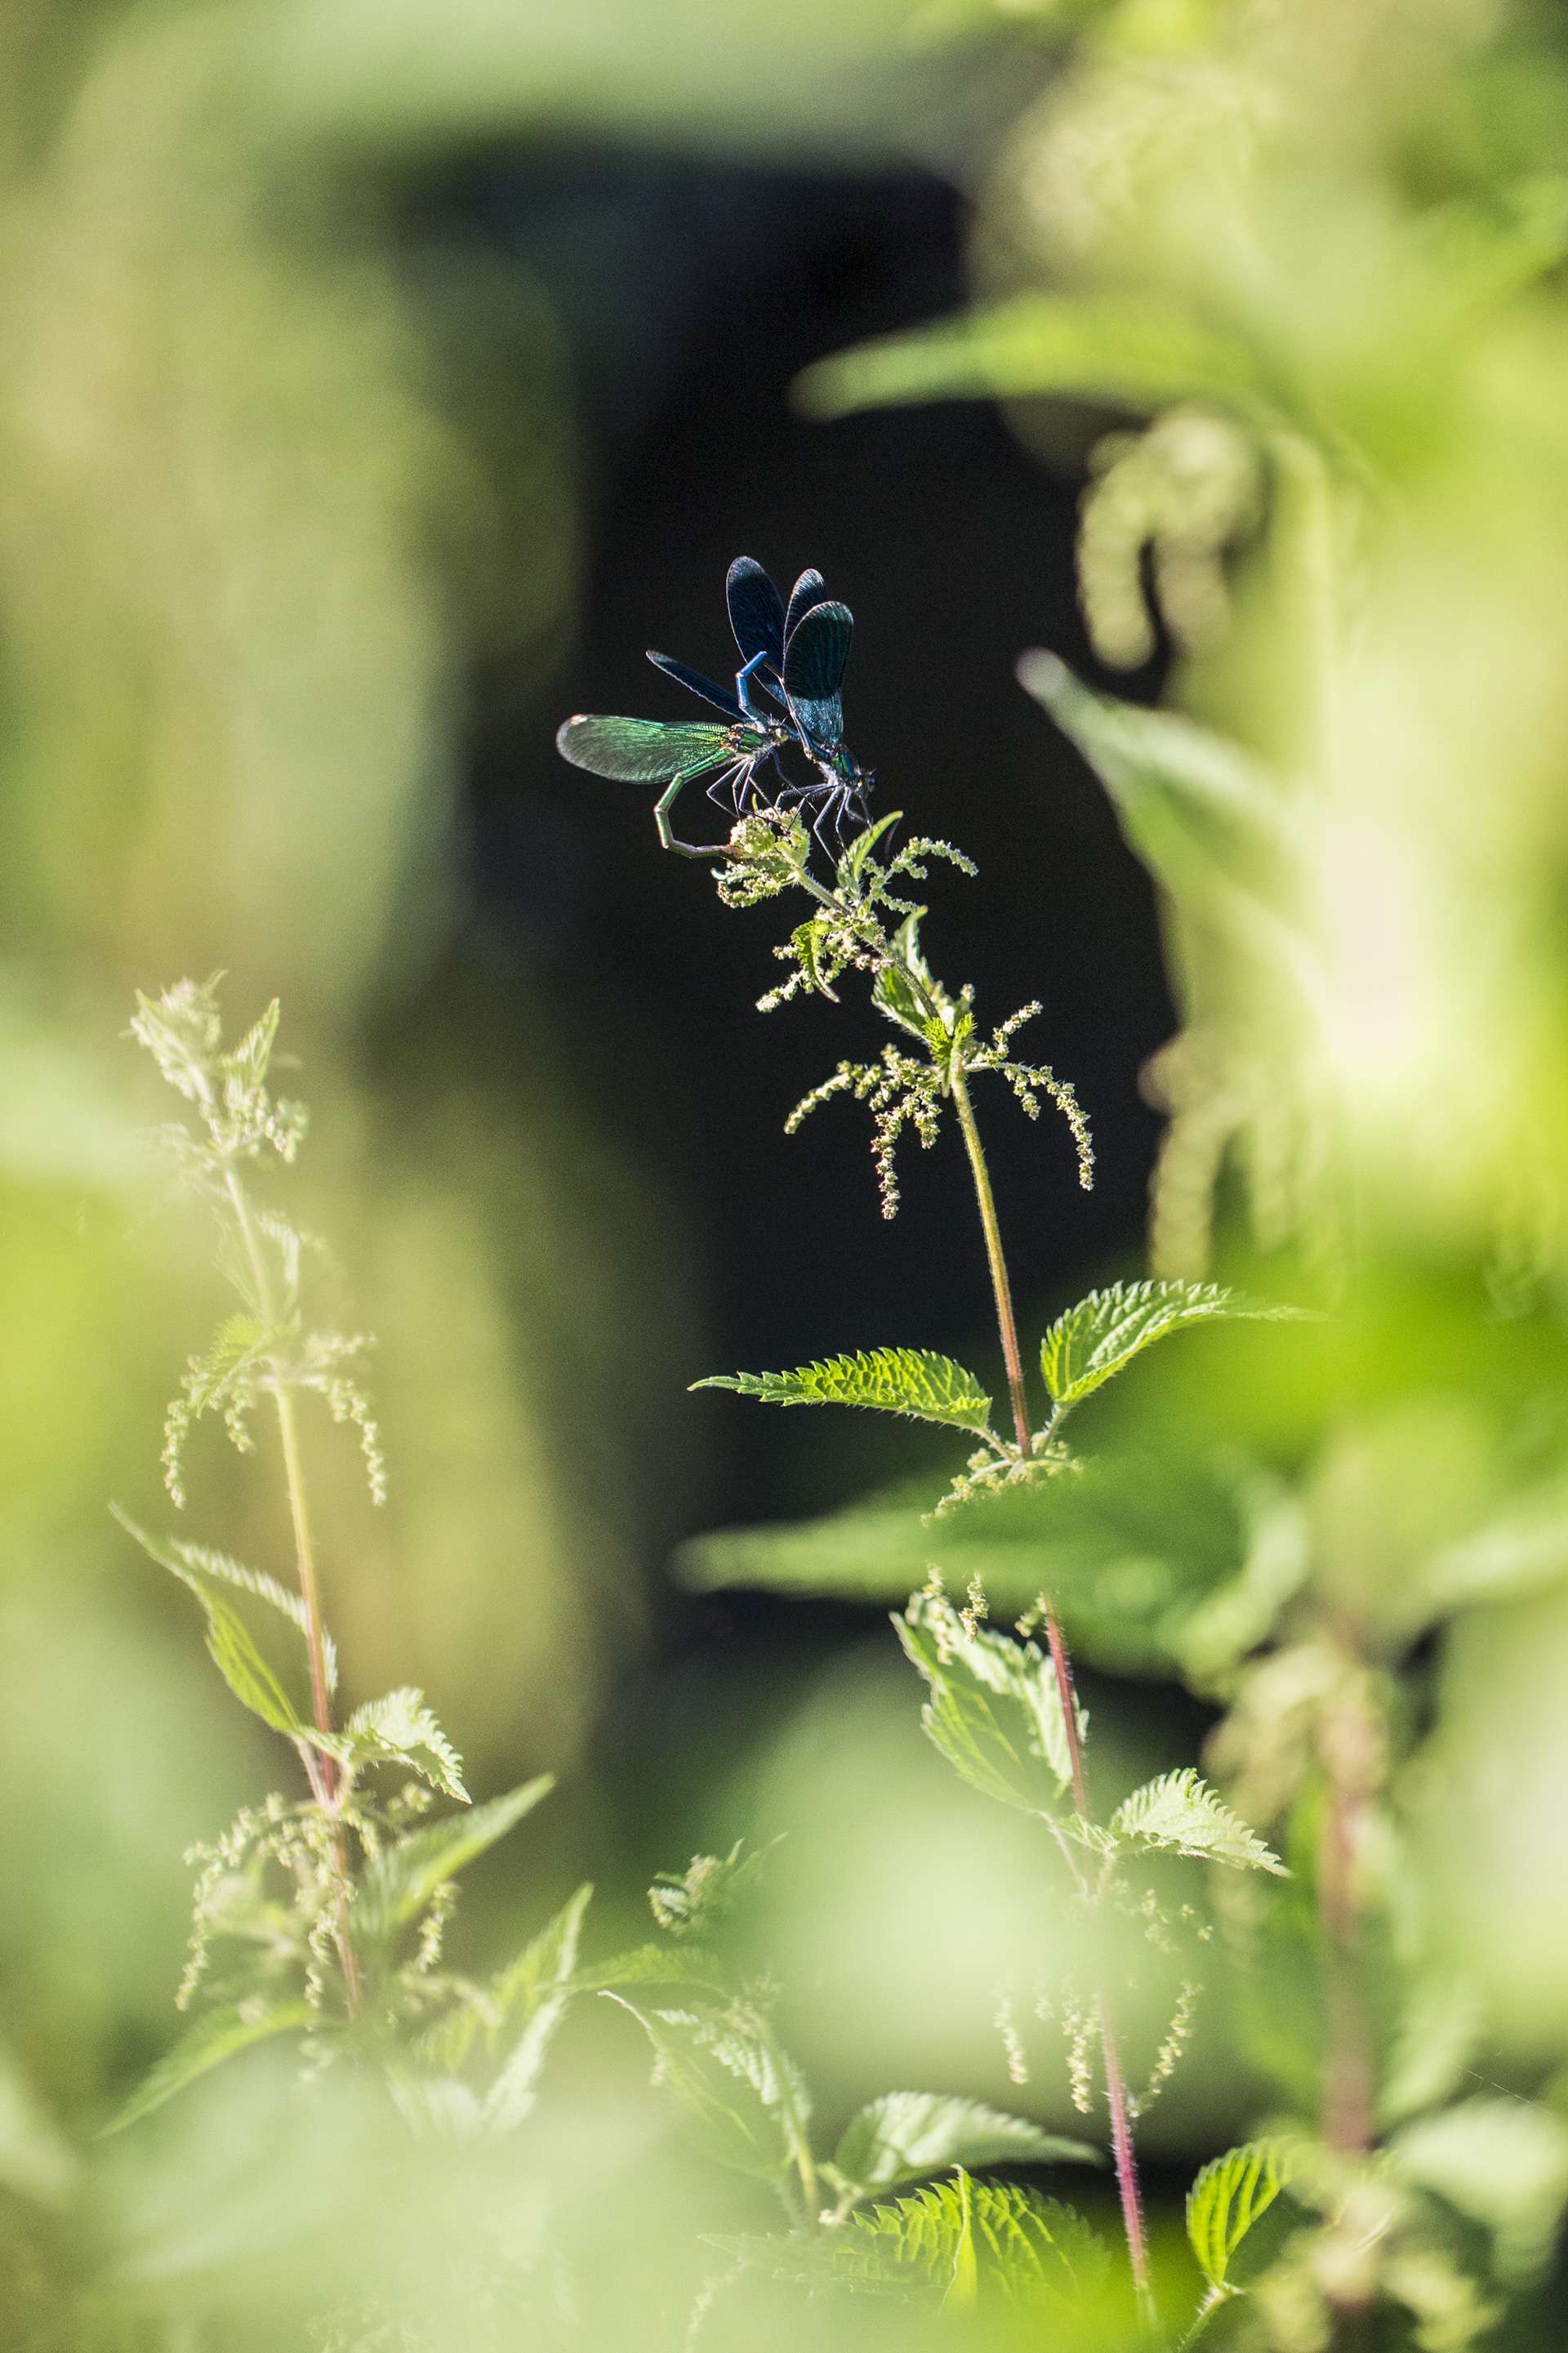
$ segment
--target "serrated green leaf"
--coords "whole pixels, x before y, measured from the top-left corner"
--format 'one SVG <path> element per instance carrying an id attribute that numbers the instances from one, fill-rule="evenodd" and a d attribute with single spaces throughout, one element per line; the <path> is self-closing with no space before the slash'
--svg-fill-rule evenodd
<path id="1" fill-rule="evenodd" d="M 1056 2162 L 1100 2163 L 1100 2152 L 1087 2142 L 1051 2134 L 1028 2121 L 974 2100 L 941 2094 L 904 2092 L 887 2094 L 860 2110 L 846 2128 L 832 2159 L 838 2173 L 861 2192 L 886 2189 L 958 2165 L 973 2170 L 993 2165 Z"/>
<path id="2" fill-rule="evenodd" d="M 1257 421 L 1274 414 L 1256 363 L 1246 344 L 1180 311 L 1126 297 L 1028 294 L 914 331 L 883 337 L 816 364 L 797 380 L 797 395 L 809 413 L 833 417 L 862 408 L 936 400 L 1058 395 L 1151 411 L 1198 397 Z"/>
<path id="3" fill-rule="evenodd" d="M 461 1762 L 418 1688 L 402 1687 L 357 1708 L 343 1725 L 334 1746 L 359 1764 L 401 1762 L 453 1799 L 467 1805 L 469 1797 L 461 1778 Z"/>
<path id="4" fill-rule="evenodd" d="M 748 1850 L 744 1839 L 737 1841 L 725 1856 L 697 1855 L 681 1873 L 658 1873 L 648 1890 L 648 1902 L 658 1925 L 673 1937 L 709 1935 L 731 1911 L 747 1886 L 758 1876 L 779 1840 Z"/>
<path id="5" fill-rule="evenodd" d="M 1568 2195 L 1568 2124 L 1542 2106 L 1518 2098 L 1472 2099 L 1405 2126 L 1390 2142 L 1390 2159 L 1401 2177 L 1434 2193 L 1491 2232 L 1499 2271 L 1512 2284 L 1522 2284 L 1540 2274 L 1547 2263 Z"/>
<path id="6" fill-rule="evenodd" d="M 626 1987 L 654 1985 L 692 1987 L 724 2000 L 731 1990 L 721 1964 L 706 1947 L 662 1942 L 635 1947 L 577 1972 L 573 1980 L 574 1993 L 613 1992 Z"/>
<path id="7" fill-rule="evenodd" d="M 713 2161 L 752 2177 L 773 2179 L 795 2162 L 811 2107 L 805 2085 L 792 2060 L 780 2050 L 763 2016 L 744 2003 L 645 2010 L 613 1991 L 605 1996 L 636 2017 L 654 2046 L 658 2080 L 672 2090 L 687 2110 L 700 2146 Z"/>
<path id="8" fill-rule="evenodd" d="M 908 976 L 910 970 L 928 985 L 931 976 L 918 941 L 922 911 L 915 910 L 906 916 L 895 935 L 893 944 L 901 962 L 884 965 L 874 976 L 871 992 L 873 1005 L 888 1018 L 923 1041 L 928 1016 L 927 1005 Z"/>
<path id="9" fill-rule="evenodd" d="M 1070 1407 L 1094 1392 L 1151 1345 L 1173 1332 L 1200 1324 L 1231 1320 L 1293 1320 L 1300 1313 L 1294 1309 L 1258 1303 L 1218 1284 L 1171 1281 L 1116 1284 L 1090 1293 L 1052 1324 L 1041 1343 L 1041 1367 L 1049 1393 L 1058 1406 Z"/>
<path id="10" fill-rule="evenodd" d="M 929 1688 L 921 1721 L 928 1736 L 963 1778 L 995 1800 L 1037 1815 L 1052 1812 L 1058 1797 L 1071 1784 L 1071 1765 L 1058 1683 L 1051 1662 L 1034 1641 L 1021 1641 L 980 1626 L 969 1627 L 944 1594 L 921 1590 L 893 1620 L 900 1643 Z M 1088 1719 L 1079 1705 L 1080 1738 Z"/>
<path id="11" fill-rule="evenodd" d="M 195 1566 L 191 1549 L 176 1542 L 163 1544 L 152 1537 L 117 1506 L 110 1506 L 115 1517 L 152 1559 L 170 1571 L 195 1595 L 206 1617 L 206 1649 L 237 1698 L 271 1728 L 290 1738 L 309 1737 L 310 1729 L 240 1617 L 210 1581 L 215 1572 L 205 1572 Z"/>
<path id="12" fill-rule="evenodd" d="M 889 811 L 856 837 L 839 857 L 837 871 L 837 888 L 841 894 L 851 897 L 858 894 L 866 864 L 879 839 L 901 820 L 902 811 Z"/>
<path id="13" fill-rule="evenodd" d="M 303 2000 L 274 2005 L 253 2000 L 210 2009 L 198 2017 L 143 2080 L 141 2085 L 104 2128 L 105 2135 L 119 2132 L 154 2110 L 188 2084 L 254 2043 L 290 2031 L 302 2031 L 312 2023 L 313 2013 Z"/>
<path id="14" fill-rule="evenodd" d="M 1193 2184 L 1186 2201 L 1186 2232 L 1195 2257 L 1213 2288 L 1224 2295 L 1237 2293 L 1240 2284 L 1233 2277 L 1234 2260 L 1245 2239 L 1284 2190 L 1289 2177 L 1289 2149 L 1279 2142 L 1258 2142 L 1236 2147 L 1204 2168 Z"/>
<path id="15" fill-rule="evenodd" d="M 812 918 L 795 927 L 791 936 L 791 943 L 810 991 L 836 1003 L 839 1001 L 826 976 L 822 953 L 828 938 L 829 927 L 821 918 Z"/>
<path id="16" fill-rule="evenodd" d="M 212 1547 L 171 1536 L 153 1540 L 115 1506 L 110 1506 L 113 1514 L 156 1563 L 168 1568 L 184 1582 L 210 1578 L 261 1600 L 289 1622 L 303 1638 L 308 1635 L 307 1617 L 300 1595 L 283 1587 L 268 1574 L 255 1569 Z M 338 1665 L 336 1647 L 330 1634 L 322 1629 L 322 1644 L 329 1692 L 337 1689 Z"/>
<path id="17" fill-rule="evenodd" d="M 1169 1850 L 1189 1856 L 1289 1877 L 1285 1865 L 1192 1767 L 1166 1773 L 1136 1789 L 1118 1809 L 1110 1826 L 1114 1836 L 1145 1847 Z"/>
<path id="18" fill-rule="evenodd" d="M 952 1360 L 935 1352 L 908 1348 L 883 1348 L 842 1356 L 784 1372 L 708 1377 L 691 1385 L 692 1388 L 724 1388 L 765 1401 L 786 1406 L 836 1404 L 886 1411 L 985 1434 L 992 1403 L 973 1375 Z"/>
<path id="19" fill-rule="evenodd" d="M 584 1883 L 496 1982 L 494 1995 L 506 2031 L 513 2040 L 483 2102 L 483 2125 L 492 2134 L 509 2133 L 523 2121 L 534 2105 L 536 2083 L 551 2042 L 570 2000 L 583 1919 L 594 1890 Z"/>
<path id="20" fill-rule="evenodd" d="M 354 1908 L 355 1933 L 385 1937 L 416 1918 L 441 1885 L 453 1879 L 504 1835 L 552 1788 L 554 1776 L 542 1775 L 500 1798 L 435 1822 L 424 1824 L 381 1851 L 367 1865 Z"/>
<path id="21" fill-rule="evenodd" d="M 970 2307 L 1071 2308 L 1105 2276 L 1109 2263 L 1103 2245 L 1074 2209 L 1021 2186 L 973 2181 L 962 2168 L 953 2179 L 888 2205 L 851 2215 L 834 2238 L 829 2258 L 832 2275 L 846 2286 L 884 2292 L 926 2291 L 951 2310 Z"/>
<path id="22" fill-rule="evenodd" d="M 280 1018 L 280 1000 L 274 998 L 237 1045 L 222 1057 L 224 1070 L 247 1084 L 258 1084 L 266 1075 Z"/>

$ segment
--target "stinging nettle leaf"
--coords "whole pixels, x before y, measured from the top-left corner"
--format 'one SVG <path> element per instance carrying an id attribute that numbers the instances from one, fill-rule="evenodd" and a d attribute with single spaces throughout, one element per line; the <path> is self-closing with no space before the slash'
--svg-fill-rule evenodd
<path id="1" fill-rule="evenodd" d="M 1071 1780 L 1071 1763 L 1058 1682 L 1051 1662 L 1034 1641 L 1019 1641 L 977 1625 L 971 1627 L 944 1594 L 922 1589 L 892 1621 L 903 1649 L 929 1688 L 921 1727 L 963 1778 L 995 1800 L 1031 1813 L 1048 1813 Z M 1089 1719 L 1075 1702 L 1080 1739 Z"/>
<path id="2" fill-rule="evenodd" d="M 1296 1321 L 1301 1311 L 1253 1301 L 1219 1284 L 1169 1281 L 1146 1281 L 1091 1292 L 1051 1324 L 1041 1344 L 1041 1368 L 1051 1397 L 1059 1407 L 1073 1406 L 1110 1380 L 1143 1350 L 1170 1333 L 1200 1324 L 1230 1320 Z"/>
<path id="3" fill-rule="evenodd" d="M 902 2092 L 887 2094 L 860 2110 L 847 2126 L 833 2158 L 835 2168 L 860 2192 L 886 2189 L 958 2165 L 973 2169 L 996 2165 L 1053 2162 L 1101 2163 L 1100 2152 L 1086 2142 L 1048 2133 L 1029 2121 L 975 2100 L 933 2094 Z"/>
<path id="4" fill-rule="evenodd" d="M 310 1729 L 243 1621 L 221 1592 L 213 1589 L 207 1580 L 239 1566 L 229 1562 L 224 1570 L 203 1569 L 193 1548 L 175 1543 L 161 1545 L 115 1505 L 110 1506 L 115 1517 L 152 1559 L 165 1567 L 195 1594 L 206 1616 L 206 1649 L 237 1698 L 272 1729 L 292 1739 L 309 1736 Z M 260 1580 L 244 1589 L 258 1591 Z"/>
<path id="5" fill-rule="evenodd" d="M 782 1406 L 835 1404 L 887 1411 L 986 1435 L 992 1402 L 972 1374 L 948 1357 L 935 1352 L 908 1348 L 883 1348 L 835 1357 L 784 1372 L 708 1377 L 691 1385 L 692 1388 L 723 1388 Z"/>
<path id="6" fill-rule="evenodd" d="M 494 1998 L 506 2031 L 516 2037 L 484 2100 L 483 2117 L 486 2127 L 494 2134 L 508 2133 L 523 2121 L 535 2103 L 535 2085 L 547 2051 L 571 1997 L 582 1923 L 594 1889 L 585 1883 L 495 1983 Z"/>
<path id="7" fill-rule="evenodd" d="M 542 1775 L 499 1798 L 452 1817 L 419 1827 L 376 1855 L 367 1866 L 354 1909 L 355 1927 L 371 1936 L 389 1936 L 418 1915 L 441 1885 L 453 1879 L 506 1833 L 553 1788 L 553 1776 Z"/>
<path id="8" fill-rule="evenodd" d="M 954 2178 L 897 2201 L 850 2216 L 834 2240 L 829 2259 L 833 2277 L 847 2287 L 888 2293 L 926 2289 L 950 2311 L 978 2307 L 1036 2309 L 1075 2306 L 1104 2278 L 1109 2267 L 1104 2245 L 1073 2208 L 1017 2185 L 975 2182 L 961 2168 Z"/>
<path id="9" fill-rule="evenodd" d="M 700 2145 L 713 2161 L 752 2177 L 773 2179 L 794 2162 L 810 2111 L 809 2096 L 794 2062 L 779 2049 L 763 2016 L 743 2004 L 644 2011 L 616 1992 L 605 1996 L 630 2012 L 647 2032 L 657 2057 L 656 2079 L 674 2092 L 687 2110 Z"/>
<path id="10" fill-rule="evenodd" d="M 189 2084 L 256 2042 L 284 2032 L 307 2030 L 312 2022 L 313 2012 L 303 2000 L 272 2006 L 256 1999 L 208 2010 L 188 2028 L 104 2128 L 105 2135 L 117 2133 L 156 2109 Z"/>
<path id="11" fill-rule="evenodd" d="M 334 1746 L 359 1763 L 401 1762 L 452 1799 L 467 1805 L 469 1797 L 461 1778 L 462 1763 L 418 1688 L 403 1687 L 358 1707 L 345 1723 Z"/>
<path id="12" fill-rule="evenodd" d="M 1261 2142 L 1237 2147 L 1203 2168 L 1193 2184 L 1186 2201 L 1186 2231 L 1196 2259 L 1214 2290 L 1226 2296 L 1239 2292 L 1240 2283 L 1230 2277 L 1234 2258 L 1250 2232 L 1280 2195 L 1289 2179 L 1289 2151 L 1280 2142 Z"/>
<path id="13" fill-rule="evenodd" d="M 1143 1846 L 1289 1877 L 1286 1866 L 1192 1767 L 1166 1773 L 1134 1791 L 1118 1809 L 1110 1826 L 1112 1835 Z"/>
<path id="14" fill-rule="evenodd" d="M 1497 2264 L 1505 2280 L 1522 2284 L 1540 2275 L 1548 2263 L 1568 2195 L 1568 2123 L 1544 2106 L 1518 2098 L 1473 2098 L 1404 2126 L 1389 2146 L 1395 2172 L 1439 2197 L 1491 2233 Z"/>

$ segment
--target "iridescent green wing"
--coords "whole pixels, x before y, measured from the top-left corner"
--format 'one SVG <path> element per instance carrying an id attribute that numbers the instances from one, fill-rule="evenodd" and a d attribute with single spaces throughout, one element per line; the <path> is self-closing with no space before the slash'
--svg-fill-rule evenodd
<path id="1" fill-rule="evenodd" d="M 576 715 L 564 722 L 556 734 L 557 750 L 572 764 L 601 777 L 637 783 L 658 784 L 722 765 L 732 756 L 729 729 L 715 723 L 667 723 L 609 715 Z"/>

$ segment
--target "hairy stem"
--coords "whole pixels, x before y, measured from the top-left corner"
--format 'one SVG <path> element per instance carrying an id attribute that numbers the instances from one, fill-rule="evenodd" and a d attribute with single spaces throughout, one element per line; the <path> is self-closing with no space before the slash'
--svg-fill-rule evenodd
<path id="1" fill-rule="evenodd" d="M 1101 1993 L 1099 2003 L 1099 2019 L 1106 2090 L 1118 2191 L 1134 2289 L 1142 2323 L 1152 2329 L 1155 2319 L 1131 2111 L 1107 1998 Z"/>
<path id="2" fill-rule="evenodd" d="M 998 1324 L 1021 1459 L 1028 1460 L 1032 1450 L 1026 1393 L 1010 1282 L 988 1169 L 963 1069 L 955 1063 L 951 1084 L 970 1163 L 989 1262 Z M 1144 2327 L 1152 2327 L 1154 2316 L 1131 2110 L 1108 2000 L 1101 1995 L 1098 2013 L 1114 2165 L 1134 2291 Z M 1045 1629 L 1058 1694 L 1069 1761 L 1075 1810 L 1083 1821 L 1090 1820 L 1087 1780 L 1070 1660 L 1058 1618 L 1047 1599 L 1044 1606 Z"/>
<path id="3" fill-rule="evenodd" d="M 1373 2140 L 1373 2102 L 1374 2066 L 1363 1972 L 1360 1903 L 1357 1878 L 1363 1817 L 1375 1780 L 1376 1736 L 1358 1689 L 1332 1708 L 1321 1731 L 1321 1754 L 1328 1786 L 1319 1851 L 1318 1911 L 1323 1936 L 1326 2027 L 1323 2096 L 1323 2135 L 1328 2146 L 1349 2156 L 1363 2155 Z"/>
<path id="4" fill-rule="evenodd" d="M 333 1729 L 320 1587 L 295 1408 L 281 1366 L 273 1360 L 269 1386 L 276 1410 L 296 1556 L 296 1569 L 303 1608 L 313 1713 L 317 1732 L 328 1739 Z M 271 1279 L 244 1187 L 231 1166 L 226 1173 L 226 1187 L 250 1269 L 261 1320 L 271 1329 L 279 1320 Z M 349 1926 L 349 1870 L 346 1841 L 340 1822 L 334 1830 L 336 1942 L 343 1975 L 346 2003 L 351 2017 L 358 2011 L 361 1989 L 359 1970 Z M 338 1772 L 332 1757 L 301 1745 L 300 1755 L 314 1794 L 323 1806 L 333 1809 L 338 1793 Z"/>
<path id="5" fill-rule="evenodd" d="M 992 1185 L 963 1071 L 955 1056 L 950 1087 L 968 1155 L 991 1276 L 997 1321 L 1020 1458 L 1026 1461 L 1033 1451 L 1024 1371 L 1009 1279 Z"/>

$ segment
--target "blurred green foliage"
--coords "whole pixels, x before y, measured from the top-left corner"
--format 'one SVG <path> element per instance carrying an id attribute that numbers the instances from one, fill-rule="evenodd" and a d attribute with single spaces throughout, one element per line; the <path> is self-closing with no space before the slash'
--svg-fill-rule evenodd
<path id="1" fill-rule="evenodd" d="M 1219 1759 L 1307 1881 L 1326 1799 L 1297 1732 L 1328 1694 L 1392 1727 L 1373 1882 L 1381 2098 L 1404 2152 L 1384 2284 L 1427 2346 L 1466 2341 L 1466 2290 L 1422 2272 L 1409 2200 L 1440 2200 L 1497 2267 L 1538 2267 L 1568 2104 L 1568 58 L 1555 13 L 1523 0 L 13 0 L 0 23 L 0 2335 L 30 2352 L 678 2343 L 713 2267 L 704 2238 L 761 2228 L 752 2197 L 672 2142 L 629 2021 L 585 2004 L 535 2131 L 499 2157 L 393 2137 L 354 2084 L 258 2052 L 133 2135 L 91 2140 L 128 2084 L 168 2044 L 190 1843 L 212 1836 L 267 1767 L 107 1500 L 141 1511 L 185 1336 L 210 1322 L 215 1286 L 150 1187 L 136 1132 L 159 1114 L 116 1042 L 134 987 L 226 966 L 239 1007 L 275 994 L 309 1068 L 318 1136 L 304 1221 L 333 1235 L 380 1345 L 393 1505 L 374 1524 L 352 1464 L 311 1450 L 338 1635 L 354 1697 L 418 1677 L 459 1728 L 477 1790 L 546 1763 L 569 1780 L 590 1725 L 643 1632 L 632 1561 L 680 1481 L 686 1245 L 597 1130 L 537 990 L 505 997 L 451 951 L 464 675 L 503 655 L 526 684 L 564 643 L 584 488 L 562 337 L 542 289 L 474 263 L 431 306 L 412 298 L 397 250 L 395 175 L 475 141 L 585 134 L 768 157 L 963 156 L 975 206 L 973 313 L 814 372 L 818 407 L 994 394 L 1046 460 L 1085 475 L 1087 611 L 1109 661 L 1176 638 L 1172 697 L 1156 723 L 1034 667 L 1026 677 L 1100 773 L 1160 892 L 1182 1027 L 1148 1082 L 1169 1117 L 1152 1247 L 1163 1270 L 1330 1299 L 1323 1324 L 1189 1335 L 1190 1355 L 1138 1367 L 1091 1409 L 1103 1459 L 1072 1484 L 998 1496 L 942 1525 L 942 1557 L 1024 1609 L 1048 1580 L 1086 1658 L 1237 1702 L 1238 1672 L 1267 1637 L 1272 1665 Z M 753 1926 L 826 2115 L 914 2073 L 1014 2105 L 994 2028 L 999 1960 L 1122 1974 L 1132 2035 L 1152 2058 L 1175 1990 L 1053 1911 L 1008 1820 L 946 1777 L 890 1647 L 831 1669 L 721 1806 L 795 1831 Z M 1208 2011 L 1152 2132 L 1186 2171 L 1258 2115 L 1264 2083 L 1321 2096 L 1310 1921 L 1286 1908 L 1220 1916 Z M 698 1579 L 891 1600 L 922 1578 L 936 1539 L 904 1491 L 820 1525 L 711 1539 L 689 1556 Z M 813 2342 L 1039 2342 L 984 2305 L 912 2319 L 872 2298 L 814 2317 Z M 249 1558 L 276 1554 L 280 1514 L 215 1443 L 199 1449 L 203 1527 Z M 521 1927 L 597 1832 L 584 1781 L 493 1912 Z M 705 2323 L 714 2343 L 800 2343 L 787 2282 L 752 2283 Z M 1187 1761 L 1151 1752 L 1135 1683 L 1107 1683 L 1106 1778 Z M 1016 76 L 1005 140 L 976 163 L 963 94 L 971 69 Z M 1156 2220 L 1157 2273 L 1170 2309 L 1201 2288 L 1171 2207 Z M 1074 2353 L 1130 2341 L 1121 2306 L 1073 2321 Z M 1054 2057 L 1029 2105 L 1070 2120 Z"/>

